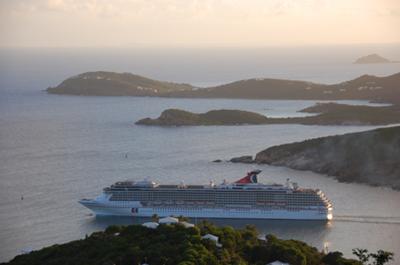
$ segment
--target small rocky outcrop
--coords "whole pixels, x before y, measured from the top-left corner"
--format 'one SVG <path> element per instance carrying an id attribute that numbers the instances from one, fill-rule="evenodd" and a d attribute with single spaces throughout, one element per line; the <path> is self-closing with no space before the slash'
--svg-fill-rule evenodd
<path id="1" fill-rule="evenodd" d="M 230 162 L 235 163 L 254 163 L 253 157 L 249 155 L 247 155 L 245 156 L 235 157 L 231 159 L 230 158 Z"/>
<path id="2" fill-rule="evenodd" d="M 364 56 L 357 59 L 354 63 L 355 64 L 366 64 L 383 63 L 391 63 L 391 61 L 377 54 L 371 54 Z"/>

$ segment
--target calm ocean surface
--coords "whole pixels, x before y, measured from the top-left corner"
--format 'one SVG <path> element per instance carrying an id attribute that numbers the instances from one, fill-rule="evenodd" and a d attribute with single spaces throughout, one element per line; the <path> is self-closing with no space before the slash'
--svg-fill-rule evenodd
<path id="1" fill-rule="evenodd" d="M 297 111 L 316 102 L 310 101 L 231 100 L 223 99 L 178 99 L 115 97 L 82 97 L 49 95 L 40 90 L 56 85 L 70 75 L 93 70 L 108 70 L 134 72 L 161 79 L 204 85 L 216 84 L 251 77 L 281 77 L 331 83 L 347 80 L 363 73 L 385 75 L 400 71 L 399 64 L 360 66 L 349 64 L 360 53 L 369 51 L 367 47 L 343 49 L 337 56 L 321 49 L 315 51 L 321 60 L 304 61 L 313 52 L 292 50 L 290 58 L 280 56 L 286 51 L 248 51 L 247 56 L 235 51 L 212 51 L 209 57 L 205 51 L 192 55 L 191 51 L 155 52 L 146 51 L 30 50 L 0 50 L 0 197 L 0 261 L 7 261 L 25 249 L 36 249 L 81 238 L 110 224 L 126 224 L 144 221 L 127 218 L 94 218 L 87 209 L 76 203 L 79 198 L 97 196 L 104 187 L 116 181 L 127 179 L 140 180 L 146 177 L 165 183 L 181 182 L 200 184 L 226 179 L 232 181 L 243 176 L 247 171 L 256 168 L 263 170 L 259 181 L 283 183 L 287 177 L 303 186 L 322 189 L 334 203 L 334 220 L 330 223 L 299 221 L 256 221 L 218 220 L 214 222 L 240 227 L 248 223 L 255 224 L 263 234 L 274 233 L 280 237 L 304 240 L 320 249 L 339 250 L 351 257 L 351 248 L 360 247 L 372 250 L 383 249 L 395 252 L 395 258 L 400 259 L 400 192 L 357 184 L 344 184 L 322 175 L 276 167 L 210 162 L 216 159 L 228 159 L 235 156 L 253 154 L 270 146 L 316 137 L 372 129 L 366 126 L 313 126 L 291 125 L 241 126 L 209 126 L 173 128 L 141 127 L 133 124 L 137 120 L 146 117 L 157 117 L 163 109 L 174 107 L 199 112 L 222 108 L 250 110 L 272 116 L 289 116 L 300 115 Z M 389 46 L 384 51 L 395 59 L 400 59 L 399 47 Z M 351 104 L 368 104 L 360 101 L 347 101 Z"/>

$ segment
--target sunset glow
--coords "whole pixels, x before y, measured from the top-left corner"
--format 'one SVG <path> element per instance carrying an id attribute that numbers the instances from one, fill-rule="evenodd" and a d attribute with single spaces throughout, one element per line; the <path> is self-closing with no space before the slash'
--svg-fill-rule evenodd
<path id="1" fill-rule="evenodd" d="M 82 1 L 74 0 L 17 0 L 13 1 L 3 0 L 0 3 L 0 30 L 2 46 L 176 46 L 188 47 L 209 46 L 232 46 L 241 47 L 285 45 L 293 46 L 307 45 L 378 43 L 391 43 L 400 42 L 400 1 L 396 0 L 298 0 L 259 0 L 250 1 L 234 0 L 207 0 L 203 1 L 189 0 L 117 0 L 113 1 L 91 0 Z"/>

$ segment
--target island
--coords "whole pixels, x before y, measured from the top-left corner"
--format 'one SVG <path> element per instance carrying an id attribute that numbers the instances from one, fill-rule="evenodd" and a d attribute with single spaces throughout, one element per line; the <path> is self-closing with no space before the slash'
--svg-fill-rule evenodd
<path id="1" fill-rule="evenodd" d="M 147 118 L 137 121 L 136 124 L 141 125 L 164 126 L 195 126 L 218 125 L 254 125 L 277 124 L 292 124 L 315 125 L 384 125 L 396 123 L 400 123 L 400 108 L 393 106 L 379 107 L 350 105 L 334 103 L 317 103 L 316 105 L 302 110 L 300 112 L 317 113 L 313 116 L 280 118 L 269 118 L 258 113 L 240 110 L 212 110 L 205 113 L 194 113 L 178 109 L 168 109 L 162 112 L 160 116 L 155 119 Z"/>
<path id="2" fill-rule="evenodd" d="M 162 94 L 179 91 L 193 90 L 194 87 L 188 84 L 183 84 L 154 80 L 138 75 L 127 73 L 117 73 L 111 72 L 99 71 L 97 72 L 89 72 L 68 78 L 56 87 L 49 87 L 46 92 L 53 94 L 62 94 L 88 96 L 155 96 Z"/>
<path id="3" fill-rule="evenodd" d="M 287 167 L 299 170 L 307 170 L 335 177 L 338 181 L 364 183 L 375 186 L 385 186 L 400 190 L 400 126 L 382 128 L 363 132 L 317 138 L 294 143 L 285 144 L 268 148 L 256 154 L 253 163 Z M 238 158 L 230 161 L 237 162 L 243 162 Z M 250 163 L 247 156 L 245 163 Z"/>
<path id="4" fill-rule="evenodd" d="M 164 97 L 187 98 L 223 98 L 258 99 L 281 99 L 310 100 L 365 100 L 379 102 L 386 102 L 396 104 L 400 104 L 400 73 L 395 74 L 383 77 L 379 77 L 370 75 L 364 75 L 352 80 L 330 85 L 304 81 L 266 78 L 256 78 L 238 81 L 218 86 L 203 88 L 198 88 L 188 84 L 183 84 L 159 81 L 136 75 L 125 73 L 101 72 L 88 72 L 69 78 L 57 86 L 48 88 L 47 92 L 53 94 L 78 95 L 91 96 L 145 96 Z"/>
<path id="5" fill-rule="evenodd" d="M 377 54 L 370 54 L 362 57 L 361 57 L 354 61 L 354 64 L 368 64 L 385 63 L 389 63 L 393 62 Z"/>
<path id="6" fill-rule="evenodd" d="M 299 124 L 310 125 L 385 125 L 399 123 L 400 107 L 396 105 L 386 106 L 379 106 L 351 105 L 335 103 L 317 103 L 313 106 L 300 110 L 300 112 L 317 114 L 318 115 L 305 117 L 291 118 L 287 119 L 293 122 L 289 123 L 296 123 L 297 120 Z"/>
<path id="7" fill-rule="evenodd" d="M 104 231 L 94 233 L 84 239 L 78 240 L 63 244 L 50 246 L 30 253 L 17 256 L 9 262 L 1 264 L 16 265 L 53 265 L 81 264 L 112 265 L 139 264 L 162 265 L 228 265 L 232 264 L 249 265 L 263 265 L 278 261 L 294 265 L 363 265 L 360 261 L 343 257 L 342 253 L 337 251 L 325 253 L 298 240 L 282 240 L 271 234 L 261 238 L 254 226 L 247 226 L 241 229 L 235 229 L 229 226 L 217 227 L 206 220 L 195 226 L 186 227 L 180 223 L 174 224 L 161 224 L 157 226 L 149 227 L 141 225 L 119 226 L 110 226 Z M 393 258 L 393 253 L 381 250 L 376 253 L 384 263 Z M 356 256 L 365 250 L 353 249 Z"/>
<path id="8" fill-rule="evenodd" d="M 136 124 L 143 125 L 172 126 L 188 126 L 211 125 L 228 125 L 259 124 L 265 124 L 268 122 L 268 118 L 260 114 L 252 112 L 237 110 L 214 110 L 199 114 L 177 109 L 167 109 L 161 113 L 160 117 L 156 119 L 147 118 L 137 121 Z"/>

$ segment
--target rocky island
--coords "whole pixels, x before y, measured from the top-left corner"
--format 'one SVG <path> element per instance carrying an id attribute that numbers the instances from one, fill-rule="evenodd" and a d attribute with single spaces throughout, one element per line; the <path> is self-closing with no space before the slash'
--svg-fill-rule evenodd
<path id="1" fill-rule="evenodd" d="M 355 64 L 367 64 L 384 63 L 389 63 L 393 62 L 377 54 L 370 54 L 365 56 L 364 56 L 357 59 L 354 63 Z"/>
<path id="2" fill-rule="evenodd" d="M 357 133 L 352 133 L 343 135 L 324 137 L 293 143 L 270 147 L 256 154 L 253 163 L 264 164 L 268 164 L 278 166 L 284 166 L 299 170 L 308 170 L 333 176 L 340 181 L 345 182 L 350 182 L 365 183 L 378 186 L 388 186 L 396 189 L 400 189 L 400 126 L 396 126 Z M 248 157 L 245 162 L 249 164 Z M 241 162 L 237 158 L 235 162 Z"/>
<path id="3" fill-rule="evenodd" d="M 216 125 L 251 125 L 274 124 L 292 124 L 315 125 L 384 125 L 396 123 L 400 123 L 400 109 L 393 106 L 384 107 L 358 106 L 333 103 L 320 103 L 316 105 L 302 110 L 302 112 L 317 113 L 315 116 L 284 118 L 269 118 L 263 115 L 253 112 L 238 110 L 214 110 L 199 114 L 177 109 L 168 109 L 162 112 L 160 116 L 155 119 L 147 118 L 137 121 L 136 124 L 141 125 L 166 126 L 193 126 Z"/>
<path id="4" fill-rule="evenodd" d="M 267 124 L 268 118 L 260 114 L 252 112 L 237 110 L 214 110 L 199 114 L 177 109 L 169 109 L 162 112 L 160 116 L 156 119 L 147 118 L 137 121 L 136 124 L 143 125 L 172 126 L 188 126 L 211 125 L 232 125 L 255 124 Z"/>
<path id="5" fill-rule="evenodd" d="M 126 73 L 100 72 L 88 72 L 69 78 L 57 86 L 48 88 L 46 92 L 54 94 L 79 95 L 102 96 L 144 96 L 188 98 L 230 98 L 253 99 L 292 99 L 303 100 L 307 99 L 316 100 L 332 100 L 353 99 L 395 103 L 400 103 L 400 73 L 383 77 L 364 75 L 352 80 L 336 84 L 329 85 L 303 81 L 266 78 L 258 78 L 243 80 L 213 87 L 203 88 L 197 88 L 187 84 L 180 84 L 155 80 L 136 75 Z"/>

